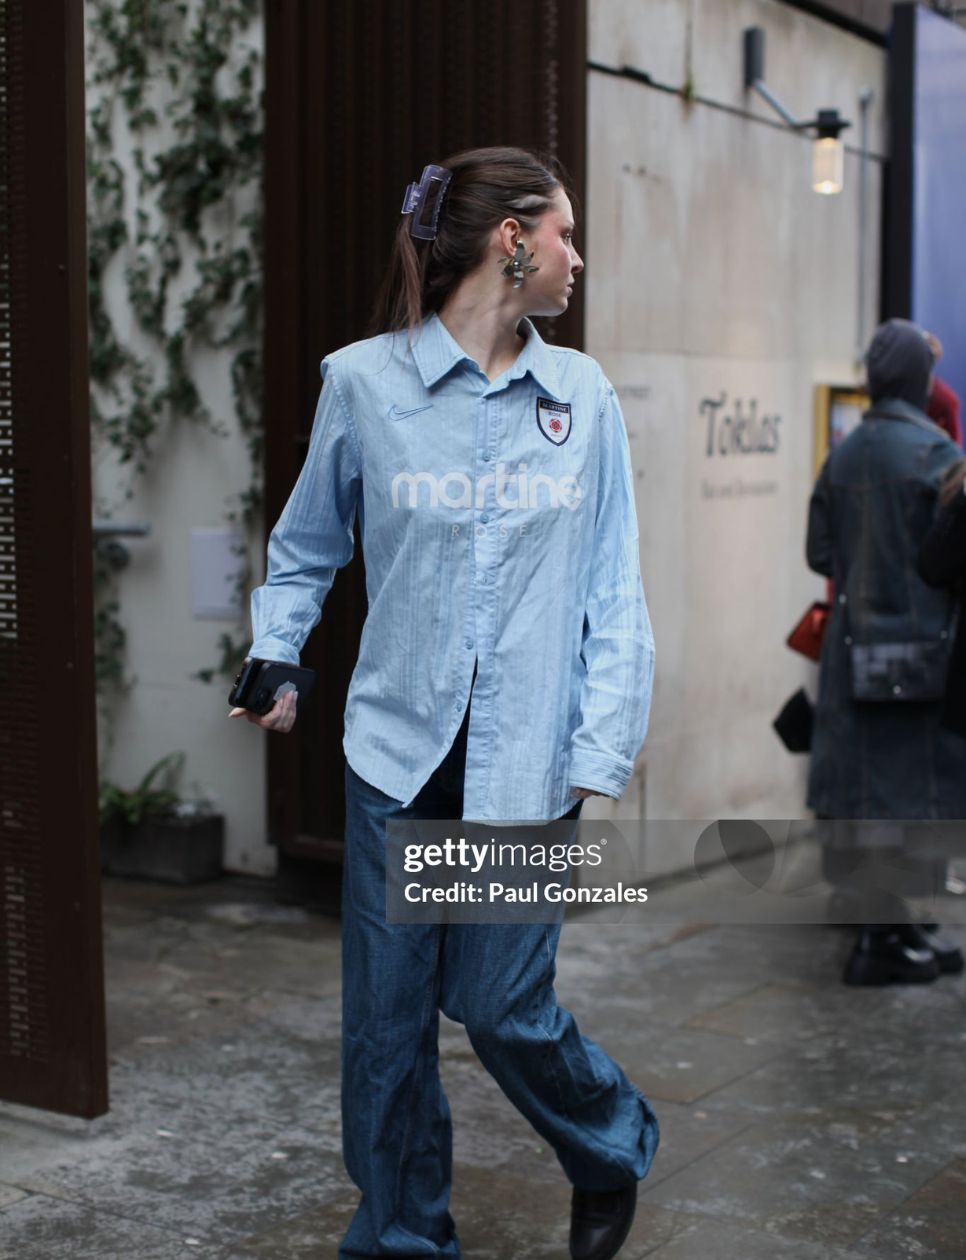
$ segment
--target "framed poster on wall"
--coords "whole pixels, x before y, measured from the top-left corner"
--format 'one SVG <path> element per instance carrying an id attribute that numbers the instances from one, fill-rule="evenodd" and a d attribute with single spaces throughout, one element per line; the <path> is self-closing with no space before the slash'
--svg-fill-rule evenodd
<path id="1" fill-rule="evenodd" d="M 861 386 L 820 384 L 815 387 L 813 442 L 813 480 L 816 478 L 830 450 L 842 440 L 861 422 L 863 414 L 872 404 L 866 391 Z"/>

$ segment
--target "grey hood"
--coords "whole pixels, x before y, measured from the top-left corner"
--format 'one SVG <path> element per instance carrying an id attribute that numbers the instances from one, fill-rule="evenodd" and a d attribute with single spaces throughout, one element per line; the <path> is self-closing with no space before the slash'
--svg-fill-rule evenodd
<path id="1" fill-rule="evenodd" d="M 873 336 L 866 357 L 866 367 L 869 390 L 873 403 L 887 397 L 901 399 L 921 410 L 926 410 L 930 378 L 934 363 L 932 352 L 921 328 L 908 320 L 894 318 L 880 325 Z"/>

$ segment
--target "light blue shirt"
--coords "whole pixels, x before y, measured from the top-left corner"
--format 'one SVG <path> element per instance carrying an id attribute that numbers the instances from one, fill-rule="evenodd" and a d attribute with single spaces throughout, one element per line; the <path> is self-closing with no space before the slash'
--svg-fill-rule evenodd
<path id="1" fill-rule="evenodd" d="M 322 387 L 305 464 L 268 542 L 266 582 L 252 592 L 253 656 L 296 663 L 338 570 L 353 556 L 353 521 L 358 512 L 366 572 L 368 610 L 345 710 L 344 752 L 355 773 L 388 795 L 409 805 L 448 751 L 466 713 L 474 672 L 465 764 L 464 818 L 479 821 L 551 820 L 573 807 L 572 785 L 617 797 L 624 792 L 647 729 L 655 651 L 640 575 L 638 534 L 628 442 L 616 393 L 593 358 L 543 342 L 529 319 L 518 326 L 527 343 L 512 366 L 492 383 L 433 314 L 413 334 L 386 334 L 347 346 L 322 360 Z"/>

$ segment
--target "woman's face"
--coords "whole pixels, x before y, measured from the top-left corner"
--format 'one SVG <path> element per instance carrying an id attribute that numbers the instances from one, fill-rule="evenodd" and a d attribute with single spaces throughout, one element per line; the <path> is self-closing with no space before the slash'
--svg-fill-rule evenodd
<path id="1" fill-rule="evenodd" d="M 573 244 L 574 222 L 570 201 L 561 188 L 555 192 L 551 205 L 540 218 L 534 231 L 521 233 L 527 252 L 533 251 L 532 264 L 540 269 L 527 275 L 523 288 L 527 305 L 526 314 L 552 316 L 561 314 L 567 310 L 576 275 L 583 270 L 583 263 Z"/>

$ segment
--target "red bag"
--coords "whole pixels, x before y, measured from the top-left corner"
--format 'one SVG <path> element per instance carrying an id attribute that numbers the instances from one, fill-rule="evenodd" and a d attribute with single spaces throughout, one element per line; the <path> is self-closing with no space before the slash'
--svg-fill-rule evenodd
<path id="1" fill-rule="evenodd" d="M 817 662 L 820 658 L 826 628 L 830 613 L 830 604 L 823 601 L 815 601 L 806 611 L 789 635 L 786 641 L 790 648 Z"/>

